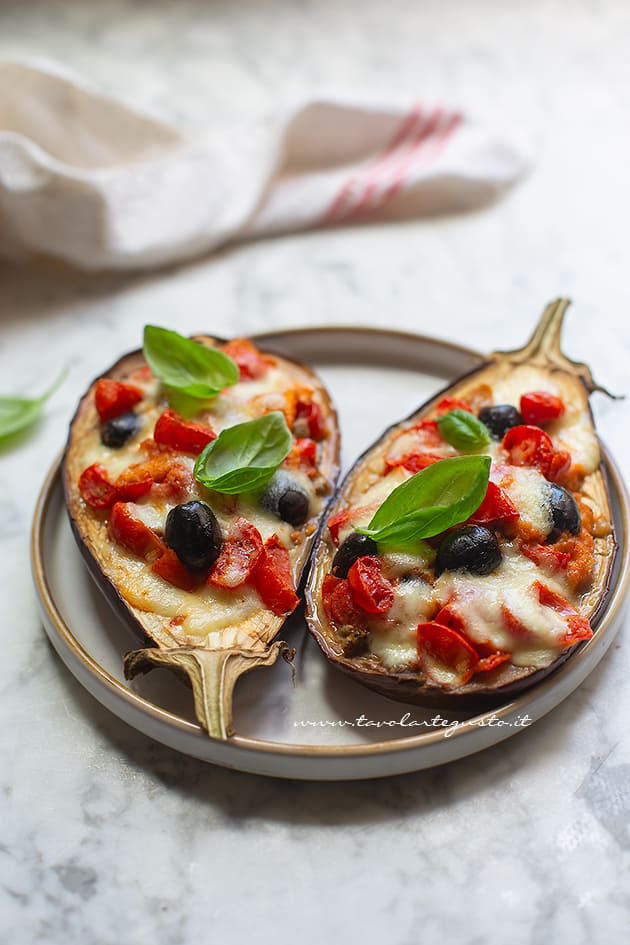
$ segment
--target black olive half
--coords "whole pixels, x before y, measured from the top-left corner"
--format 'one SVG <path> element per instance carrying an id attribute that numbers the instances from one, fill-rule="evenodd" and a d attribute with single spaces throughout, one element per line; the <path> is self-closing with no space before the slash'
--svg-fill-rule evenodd
<path id="1" fill-rule="evenodd" d="M 515 406 L 507 404 L 501 404 L 482 408 L 479 412 L 479 419 L 488 429 L 494 439 L 501 440 L 509 428 L 524 424 L 522 416 Z"/>
<path id="2" fill-rule="evenodd" d="M 554 526 L 546 541 L 553 543 L 557 540 L 565 530 L 576 536 L 581 530 L 581 517 L 578 505 L 572 494 L 560 485 L 550 484 L 550 494 L 551 508 Z"/>
<path id="3" fill-rule="evenodd" d="M 346 578 L 350 568 L 358 558 L 367 555 L 375 555 L 377 552 L 377 546 L 375 541 L 368 536 L 353 531 L 342 543 L 335 554 L 332 564 L 332 574 L 337 577 L 342 578 Z"/>
<path id="4" fill-rule="evenodd" d="M 298 481 L 283 470 L 278 470 L 263 493 L 260 500 L 262 507 L 277 517 L 295 526 L 301 525 L 310 517 L 310 498 L 308 494 Z"/>
<path id="5" fill-rule="evenodd" d="M 465 570 L 477 575 L 485 575 L 490 573 L 498 567 L 503 559 L 497 538 L 493 532 L 483 526 L 469 525 L 458 529 L 446 535 L 439 547 L 436 558 L 435 566 L 436 574 L 440 574 L 445 570 Z"/>
<path id="6" fill-rule="evenodd" d="M 197 499 L 170 509 L 166 520 L 165 535 L 166 544 L 175 551 L 180 561 L 187 567 L 193 570 L 206 570 L 218 558 L 222 544 L 222 536 L 220 526 L 214 512 L 206 505 Z"/>
<path id="7" fill-rule="evenodd" d="M 138 431 L 141 425 L 140 418 L 132 412 L 126 412 L 104 423 L 101 430 L 101 441 L 105 446 L 116 449 L 122 447 L 128 439 Z"/>

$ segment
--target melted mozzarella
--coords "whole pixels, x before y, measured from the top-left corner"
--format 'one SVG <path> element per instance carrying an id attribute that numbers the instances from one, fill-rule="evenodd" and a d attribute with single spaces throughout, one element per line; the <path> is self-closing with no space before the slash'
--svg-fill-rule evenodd
<path id="1" fill-rule="evenodd" d="M 187 636 L 208 639 L 213 633 L 223 637 L 229 628 L 230 646 L 248 643 L 247 634 L 238 627 L 261 611 L 261 601 L 255 590 L 246 587 L 231 591 L 224 591 L 205 584 L 193 593 L 180 590 L 154 574 L 146 562 L 116 546 L 113 558 L 113 579 L 125 599 L 134 607 L 172 619 L 174 636 L 181 640 Z M 185 500 L 157 502 L 148 494 L 129 506 L 134 515 L 159 534 L 163 533 L 168 512 L 178 503 L 197 498 L 209 504 L 217 516 L 224 536 L 235 518 L 242 515 L 258 529 L 264 542 L 275 534 L 288 550 L 291 566 L 295 570 L 302 543 L 291 540 L 294 528 L 246 497 L 218 496 L 194 481 Z M 295 381 L 278 368 L 271 367 L 261 379 L 238 383 L 213 399 L 211 406 L 189 419 L 210 424 L 215 432 L 263 413 L 268 406 L 282 406 L 284 393 L 295 388 Z M 102 444 L 98 427 L 85 436 L 83 452 L 84 467 L 100 462 L 106 468 L 110 479 L 114 480 L 133 463 L 142 462 L 150 457 L 139 445 L 144 439 L 152 436 L 156 421 L 167 405 L 158 382 L 136 382 L 145 391 L 145 398 L 136 410 L 143 421 L 141 430 L 120 449 L 110 449 Z M 291 468 L 291 474 L 310 496 L 311 517 L 321 514 L 325 499 L 317 493 L 312 480 L 300 470 Z M 176 461 L 192 470 L 195 457 L 180 454 Z M 212 646 L 220 645 L 219 641 L 212 639 Z"/>
<path id="2" fill-rule="evenodd" d="M 170 617 L 174 622 L 174 636 L 179 631 L 186 635 L 201 638 L 220 631 L 235 624 L 243 623 L 260 609 L 260 599 L 252 588 L 241 588 L 234 592 L 224 592 L 204 584 L 194 593 L 189 593 L 166 582 L 150 571 L 145 562 L 120 550 L 117 563 L 116 584 L 125 600 L 134 607 L 164 617 Z"/>
<path id="3" fill-rule="evenodd" d="M 593 473 L 600 465 L 600 451 L 598 441 L 589 417 L 585 412 L 580 411 L 573 414 L 568 414 L 549 426 L 548 430 L 557 449 L 568 450 L 571 454 L 573 463 L 582 466 L 585 474 Z"/>
<path id="4" fill-rule="evenodd" d="M 541 579 L 537 565 L 508 544 L 504 549 L 504 559 L 497 571 L 488 576 L 475 576 L 460 572 L 445 572 L 436 580 L 434 588 L 439 605 L 448 605 L 465 621 L 467 634 L 473 642 L 489 643 L 498 649 L 511 651 L 514 665 L 542 667 L 549 664 L 563 645 L 561 638 L 566 629 L 565 621 L 557 612 L 539 602 L 534 582 Z M 522 635 L 510 629 L 503 616 L 504 607 L 527 629 Z M 563 596 L 567 594 L 563 581 L 546 577 L 544 582 L 549 588 Z"/>
<path id="5" fill-rule="evenodd" d="M 551 532 L 553 525 L 550 490 L 546 479 L 538 469 L 531 467 L 504 466 L 499 482 L 519 512 L 521 519 L 545 537 Z"/>
<path id="6" fill-rule="evenodd" d="M 562 571 L 551 577 L 519 551 L 517 544 L 502 539 L 503 560 L 498 569 L 489 576 L 472 575 L 465 572 L 445 572 L 430 585 L 419 577 L 428 564 L 416 555 L 390 553 L 382 556 L 384 573 L 394 585 L 394 605 L 385 617 L 370 621 L 369 647 L 389 668 L 414 665 L 417 658 L 415 636 L 418 623 L 434 617 L 438 609 L 446 604 L 461 616 L 472 641 L 512 653 L 512 664 L 543 669 L 565 648 L 566 618 L 539 601 L 535 582 L 540 581 L 562 597 L 571 601 L 572 594 Z M 532 536 L 543 542 L 554 527 L 549 484 L 538 468 L 509 466 L 500 442 L 492 441 L 483 451 L 492 457 L 491 479 L 503 488 L 519 512 L 521 523 L 529 526 Z M 568 404 L 562 417 L 546 426 L 556 450 L 569 450 L 573 463 L 582 466 L 586 475 L 599 467 L 600 458 L 598 442 L 585 407 Z M 529 390 L 542 390 L 561 396 L 562 392 L 550 377 L 533 366 L 521 366 L 497 383 L 493 392 L 495 403 L 509 403 L 519 406 L 521 394 Z M 410 475 L 397 467 L 393 472 L 377 481 L 360 496 L 354 496 L 355 506 L 372 505 L 370 510 L 352 523 L 365 525 L 389 492 Z M 411 429 L 395 439 L 388 450 L 389 458 L 400 458 L 417 447 L 417 436 Z M 443 455 L 450 451 L 449 446 L 429 450 Z M 417 580 L 399 580 L 415 573 Z M 515 620 L 505 619 L 508 611 Z"/>
<path id="7" fill-rule="evenodd" d="M 371 621 L 370 626 L 371 632 L 369 642 L 370 650 L 382 659 L 387 667 L 406 666 L 417 660 L 416 635 L 417 624 L 429 618 L 434 607 L 433 603 L 434 597 L 431 587 L 421 579 L 402 581 L 397 588 L 393 606 L 388 613 L 386 621 Z"/>

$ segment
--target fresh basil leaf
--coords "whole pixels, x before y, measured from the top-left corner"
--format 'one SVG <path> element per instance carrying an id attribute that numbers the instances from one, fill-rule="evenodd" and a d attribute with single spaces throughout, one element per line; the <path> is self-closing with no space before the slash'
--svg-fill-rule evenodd
<path id="1" fill-rule="evenodd" d="M 235 362 L 223 352 L 187 338 L 174 331 L 147 324 L 144 329 L 143 349 L 145 357 L 152 371 L 167 387 L 187 396 L 202 400 L 212 398 L 226 387 L 236 384 L 239 379 L 239 369 Z"/>
<path id="2" fill-rule="evenodd" d="M 432 537 L 465 520 L 479 507 L 486 494 L 491 461 L 490 456 L 477 456 L 448 458 L 430 465 L 396 487 L 381 505 L 366 528 L 357 528 L 359 532 L 369 535 L 378 543 L 389 547 L 406 548 L 423 539 Z"/>
<path id="3" fill-rule="evenodd" d="M 7 396 L 0 397 L 0 444 L 3 444 L 13 435 L 33 425 L 39 418 L 46 402 L 65 380 L 66 372 L 64 371 L 57 380 L 44 394 L 37 398 L 30 398 Z"/>
<path id="4" fill-rule="evenodd" d="M 197 459 L 194 469 L 194 477 L 208 489 L 227 494 L 238 494 L 252 491 L 265 485 L 290 451 L 293 441 L 283 413 L 279 411 L 273 411 L 256 419 L 231 426 L 223 430 L 215 440 L 208 444 Z"/>
<path id="5" fill-rule="evenodd" d="M 471 452 L 478 450 L 490 442 L 490 435 L 487 427 L 476 417 L 468 411 L 460 409 L 454 409 L 444 414 L 437 420 L 439 429 L 442 436 L 449 444 L 462 451 Z"/>

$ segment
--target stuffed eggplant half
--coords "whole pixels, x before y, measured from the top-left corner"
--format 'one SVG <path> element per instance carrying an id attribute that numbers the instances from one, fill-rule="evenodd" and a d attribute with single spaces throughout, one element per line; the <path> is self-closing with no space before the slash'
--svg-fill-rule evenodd
<path id="1" fill-rule="evenodd" d="M 307 621 L 316 640 L 330 662 L 369 687 L 401 701 L 451 708 L 494 703 L 540 680 L 594 633 L 591 624 L 604 601 L 616 546 L 606 483 L 587 395 L 596 388 L 588 368 L 561 355 L 559 339 L 567 302 L 560 299 L 548 306 L 530 342 L 519 351 L 495 353 L 479 368 L 433 398 L 410 417 L 389 429 L 353 466 L 323 522 L 307 586 Z"/>
<path id="2" fill-rule="evenodd" d="M 157 666 L 172 668 L 191 682 L 198 721 L 211 736 L 225 739 L 231 732 L 231 693 L 237 677 L 253 667 L 272 664 L 287 645 L 274 639 L 299 600 L 296 591 L 316 534 L 318 521 L 333 491 L 338 473 L 338 432 L 336 415 L 326 390 L 312 371 L 300 364 L 258 350 L 250 341 L 241 339 L 223 343 L 207 335 L 189 339 L 167 329 L 146 326 L 143 350 L 129 354 L 93 383 L 81 401 L 71 426 L 63 463 L 63 483 L 72 529 L 93 576 L 122 617 L 152 644 L 126 654 L 125 671 L 128 678 Z"/>

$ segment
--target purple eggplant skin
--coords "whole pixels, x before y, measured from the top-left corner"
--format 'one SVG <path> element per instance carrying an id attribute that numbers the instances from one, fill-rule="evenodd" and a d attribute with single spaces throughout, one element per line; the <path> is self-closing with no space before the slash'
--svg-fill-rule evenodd
<path id="1" fill-rule="evenodd" d="M 109 539 L 103 535 L 103 525 L 107 518 L 107 511 L 101 513 L 86 506 L 78 493 L 77 484 L 79 476 L 86 464 L 81 461 L 81 437 L 86 430 L 92 431 L 98 419 L 95 413 L 93 391 L 96 383 L 101 377 L 125 382 L 138 369 L 147 366 L 142 351 L 137 350 L 123 356 L 110 368 L 92 382 L 80 401 L 71 421 L 68 438 L 61 462 L 63 491 L 72 532 L 91 576 L 120 620 L 144 643 L 156 644 L 165 648 L 173 648 L 172 640 L 162 634 L 155 620 L 149 628 L 144 621 L 142 613 L 126 601 L 115 584 L 104 571 L 102 561 Z M 334 488 L 339 472 L 340 437 L 336 410 L 326 389 L 313 372 L 306 366 L 265 348 L 265 352 L 273 355 L 284 370 L 303 379 L 306 374 L 311 386 L 317 389 L 324 403 L 328 434 L 323 442 L 323 455 L 319 465 L 323 476 L 328 481 L 331 493 Z M 304 581 L 306 568 L 317 531 L 310 535 L 304 534 L 302 552 L 299 557 L 295 578 L 298 585 Z M 194 339 L 210 345 L 224 344 L 223 339 L 205 335 L 194 335 Z M 269 640 L 278 633 L 284 621 L 283 617 L 277 617 Z"/>
<path id="2" fill-rule="evenodd" d="M 584 644 L 579 643 L 564 651 L 548 666 L 541 669 L 504 664 L 457 688 L 448 689 L 433 681 L 420 670 L 396 671 L 388 669 L 377 656 L 368 652 L 355 656 L 345 655 L 343 642 L 327 619 L 322 605 L 321 588 L 325 576 L 330 573 L 335 549 L 327 529 L 327 522 L 331 515 L 349 504 L 353 485 L 396 431 L 427 416 L 439 401 L 446 396 L 466 398 L 466 392 L 483 383 L 491 383 L 494 372 L 511 370 L 520 365 L 530 365 L 553 374 L 555 383 L 586 410 L 593 425 L 588 396 L 595 389 L 599 389 L 586 366 L 569 361 L 559 350 L 559 337 L 567 302 L 559 300 L 547 307 L 533 336 L 525 347 L 513 352 L 496 352 L 474 369 L 442 389 L 404 419 L 391 425 L 356 461 L 341 483 L 321 523 L 311 562 L 306 588 L 306 619 L 311 633 L 326 658 L 337 668 L 359 682 L 387 697 L 403 702 L 437 708 L 471 710 L 493 707 L 534 685 L 553 672 Z M 588 618 L 594 628 L 606 605 L 617 550 L 605 469 L 601 464 L 598 470 L 586 477 L 582 492 L 587 495 L 595 511 L 610 523 L 610 534 L 596 540 L 596 569 L 591 590 L 583 596 L 578 611 Z"/>

